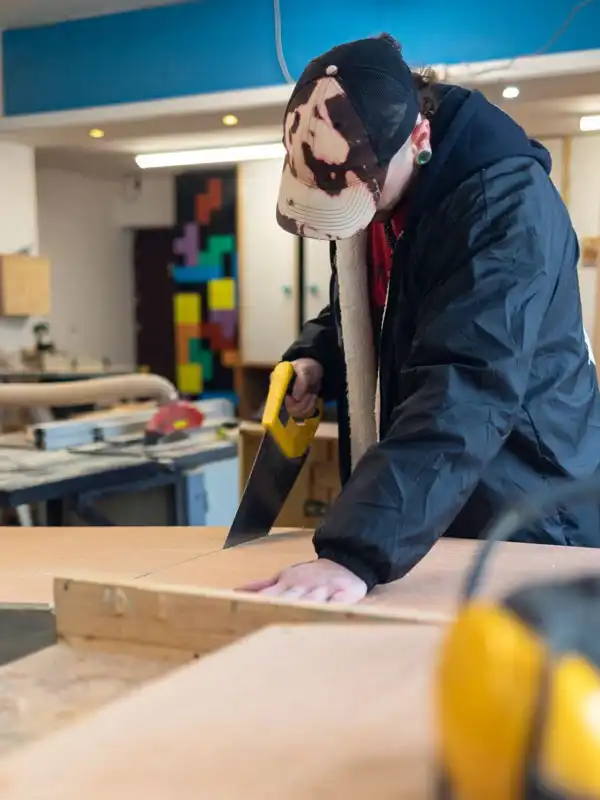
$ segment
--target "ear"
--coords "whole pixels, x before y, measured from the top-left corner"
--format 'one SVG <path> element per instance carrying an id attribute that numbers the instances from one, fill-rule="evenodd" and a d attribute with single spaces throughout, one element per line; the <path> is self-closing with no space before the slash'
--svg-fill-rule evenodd
<path id="1" fill-rule="evenodd" d="M 411 141 L 413 153 L 415 156 L 424 149 L 431 150 L 430 137 L 431 133 L 430 122 L 428 119 L 420 117 L 411 135 Z"/>

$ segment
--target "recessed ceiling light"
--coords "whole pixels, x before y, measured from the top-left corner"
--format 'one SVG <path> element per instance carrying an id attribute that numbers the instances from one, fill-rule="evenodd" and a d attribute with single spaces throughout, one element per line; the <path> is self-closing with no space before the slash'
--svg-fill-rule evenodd
<path id="1" fill-rule="evenodd" d="M 580 129 L 582 132 L 595 131 L 600 131 L 600 114 L 596 115 L 582 116 L 580 120 Z"/>
<path id="2" fill-rule="evenodd" d="M 105 134 L 105 133 L 102 129 L 96 128 L 94 128 L 89 131 L 89 135 L 91 138 L 98 139 L 104 138 Z"/>
<path id="3" fill-rule="evenodd" d="M 516 86 L 508 86 L 503 89 L 502 96 L 506 99 L 513 99 L 517 98 L 520 94 L 520 89 Z"/>
<path id="4" fill-rule="evenodd" d="M 238 124 L 239 120 L 238 120 L 237 116 L 236 116 L 232 114 L 226 114 L 222 119 L 223 124 L 226 126 L 235 126 Z"/>

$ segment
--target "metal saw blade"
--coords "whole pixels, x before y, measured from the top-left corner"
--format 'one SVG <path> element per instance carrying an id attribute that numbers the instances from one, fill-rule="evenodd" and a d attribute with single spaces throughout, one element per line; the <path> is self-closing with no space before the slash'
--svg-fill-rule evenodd
<path id="1" fill-rule="evenodd" d="M 263 437 L 255 459 L 235 517 L 224 545 L 224 549 L 236 546 L 268 535 L 281 511 L 295 483 L 308 455 L 308 450 L 301 458 L 287 459 L 267 432 Z"/>

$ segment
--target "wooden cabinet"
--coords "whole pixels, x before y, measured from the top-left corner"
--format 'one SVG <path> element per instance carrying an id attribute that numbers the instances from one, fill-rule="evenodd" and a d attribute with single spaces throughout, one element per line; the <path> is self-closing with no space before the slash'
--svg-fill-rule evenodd
<path id="1" fill-rule="evenodd" d="M 299 280 L 299 240 L 281 229 L 276 221 L 276 205 L 283 162 L 279 159 L 241 163 L 238 168 L 238 237 L 240 332 L 241 360 L 247 364 L 276 364 L 283 352 L 297 337 L 299 326 L 298 302 Z"/>
<path id="2" fill-rule="evenodd" d="M 276 523 L 276 527 L 314 528 L 341 490 L 338 463 L 338 424 L 324 422 L 319 427 L 306 462 L 286 503 Z M 264 431 L 259 424 L 246 422 L 241 425 L 239 443 L 240 497 L 249 477 Z"/>
<path id="3" fill-rule="evenodd" d="M 0 315 L 16 317 L 39 316 L 48 316 L 51 309 L 50 264 L 47 259 L 18 254 L 0 255 Z"/>

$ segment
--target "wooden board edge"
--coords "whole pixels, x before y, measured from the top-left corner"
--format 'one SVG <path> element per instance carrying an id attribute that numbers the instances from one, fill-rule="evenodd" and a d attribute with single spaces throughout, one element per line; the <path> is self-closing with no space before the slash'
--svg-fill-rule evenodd
<path id="1" fill-rule="evenodd" d="M 53 583 L 57 632 L 60 639 L 103 647 L 167 652 L 174 651 L 192 658 L 204 655 L 268 626 L 304 623 L 384 623 L 444 625 L 449 622 L 448 616 L 407 609 L 392 609 L 369 605 L 347 606 L 284 600 L 237 592 L 166 585 L 75 579 L 57 577 Z"/>

